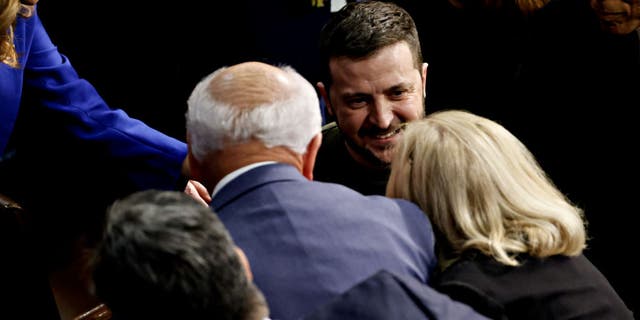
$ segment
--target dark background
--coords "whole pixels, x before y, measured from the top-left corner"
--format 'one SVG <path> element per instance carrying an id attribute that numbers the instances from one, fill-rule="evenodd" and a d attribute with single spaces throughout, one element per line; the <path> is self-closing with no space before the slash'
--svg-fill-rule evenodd
<path id="1" fill-rule="evenodd" d="M 152 126 L 175 137 L 184 139 L 184 115 L 187 99 L 196 82 L 219 67 L 249 60 L 289 64 L 310 80 L 316 78 L 316 43 L 321 26 L 329 15 L 328 7 L 312 8 L 306 1 L 290 0 L 268 1 L 237 0 L 231 1 L 192 1 L 176 6 L 153 5 L 149 2 L 115 5 L 109 1 L 43 1 L 39 5 L 39 13 L 53 41 L 70 60 L 81 76 L 91 81 L 112 107 L 124 109 L 132 116 L 140 118 Z"/>
<path id="2" fill-rule="evenodd" d="M 635 224 L 638 212 L 636 138 L 634 114 L 639 105 L 638 64 L 638 45 L 617 46 L 618 39 L 600 38 L 581 1 L 556 1 L 568 5 L 552 7 L 535 20 L 481 10 L 464 12 L 452 10 L 444 0 L 420 1 L 397 1 L 412 13 L 420 29 L 425 60 L 429 62 L 427 112 L 459 106 L 501 122 L 527 145 L 559 188 L 585 210 L 590 238 L 586 254 L 611 282 L 630 308 L 637 314 L 639 305 L 635 289 L 638 283 L 638 232 Z M 129 114 L 174 137 L 184 140 L 184 115 L 187 99 L 192 89 L 201 78 L 221 66 L 248 60 L 290 64 L 315 84 L 319 76 L 316 42 L 321 25 L 330 15 L 328 7 L 315 8 L 303 0 L 256 1 L 247 0 L 182 2 L 179 6 L 163 6 L 160 2 L 61 1 L 41 1 L 39 13 L 51 37 L 63 54 L 67 55 L 80 75 L 92 82 L 111 107 L 124 109 Z"/>

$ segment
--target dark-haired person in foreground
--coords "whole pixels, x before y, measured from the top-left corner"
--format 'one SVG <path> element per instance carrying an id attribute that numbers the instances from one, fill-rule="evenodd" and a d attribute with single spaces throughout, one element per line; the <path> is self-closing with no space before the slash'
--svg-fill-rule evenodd
<path id="1" fill-rule="evenodd" d="M 170 191 L 148 190 L 135 193 L 115 202 L 108 210 L 104 236 L 96 252 L 93 263 L 93 278 L 96 295 L 109 307 L 115 320 L 122 319 L 210 319 L 256 320 L 267 319 L 268 308 L 262 294 L 252 281 L 248 263 L 242 251 L 235 246 L 227 230 L 215 213 L 182 192 Z"/>

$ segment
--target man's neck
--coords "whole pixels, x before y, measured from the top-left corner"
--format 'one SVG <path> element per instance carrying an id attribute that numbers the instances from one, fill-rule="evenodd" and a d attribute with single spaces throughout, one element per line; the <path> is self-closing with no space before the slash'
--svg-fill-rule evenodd
<path id="1" fill-rule="evenodd" d="M 203 168 L 202 173 L 203 177 L 201 181 L 209 190 L 213 190 L 218 183 L 227 175 L 239 169 L 255 163 L 266 162 L 273 162 L 284 163 L 292 165 L 302 172 L 302 163 L 301 156 L 285 147 L 276 147 L 268 148 L 258 141 L 250 141 L 241 144 L 226 146 L 222 150 L 211 153 L 207 158 L 201 168 Z"/>

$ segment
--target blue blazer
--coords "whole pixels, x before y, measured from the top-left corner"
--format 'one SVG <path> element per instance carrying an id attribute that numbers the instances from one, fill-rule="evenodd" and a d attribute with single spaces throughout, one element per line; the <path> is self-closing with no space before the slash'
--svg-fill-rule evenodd
<path id="1" fill-rule="evenodd" d="M 101 154 L 113 160 L 131 181 L 126 181 L 141 189 L 152 188 L 174 189 L 180 175 L 181 167 L 187 151 L 186 144 L 149 127 L 140 121 L 130 118 L 123 110 L 110 109 L 91 84 L 79 77 L 67 58 L 59 53 L 47 34 L 38 16 L 34 14 L 31 18 L 18 17 L 15 32 L 15 46 L 19 56 L 20 67 L 16 69 L 0 63 L 0 160 L 5 153 L 7 144 L 14 130 L 20 108 L 32 108 L 47 109 L 47 121 L 53 124 L 67 136 L 71 136 L 82 144 L 87 143 L 93 147 L 97 147 Z M 29 92 L 29 105 L 24 105 L 23 92 Z M 33 134 L 47 135 L 37 128 L 31 128 Z M 30 113 L 34 110 L 25 109 L 20 112 Z"/>
<path id="2" fill-rule="evenodd" d="M 353 287 L 329 303 L 317 309 L 311 314 L 305 317 L 304 320 L 356 320 L 360 319 L 373 320 L 386 320 L 390 319 L 401 320 L 435 320 L 439 319 L 454 320 L 485 320 L 489 319 L 474 311 L 471 307 L 456 301 L 413 278 L 398 275 L 382 270 Z"/>
<path id="3" fill-rule="evenodd" d="M 336 297 L 354 285 L 382 269 L 415 278 L 424 283 L 428 281 L 428 276 L 435 267 L 434 238 L 430 222 L 418 207 L 407 201 L 379 196 L 364 196 L 346 187 L 336 184 L 309 181 L 292 166 L 284 164 L 271 164 L 252 169 L 231 181 L 214 196 L 211 205 L 228 229 L 237 245 L 245 251 L 252 268 L 256 285 L 262 290 L 270 307 L 272 319 L 295 319 L 301 317 Z"/>

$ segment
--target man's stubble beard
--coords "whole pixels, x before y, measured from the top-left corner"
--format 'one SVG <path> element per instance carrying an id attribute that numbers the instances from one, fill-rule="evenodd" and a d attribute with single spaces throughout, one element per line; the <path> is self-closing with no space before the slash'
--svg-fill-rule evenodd
<path id="1" fill-rule="evenodd" d="M 379 158 L 370 150 L 366 148 L 359 145 L 348 136 L 345 135 L 344 138 L 348 149 L 357 154 L 366 162 L 368 166 L 379 169 L 386 169 L 390 168 L 390 161 L 385 161 Z M 392 149 L 395 145 L 390 145 L 384 150 Z"/>

